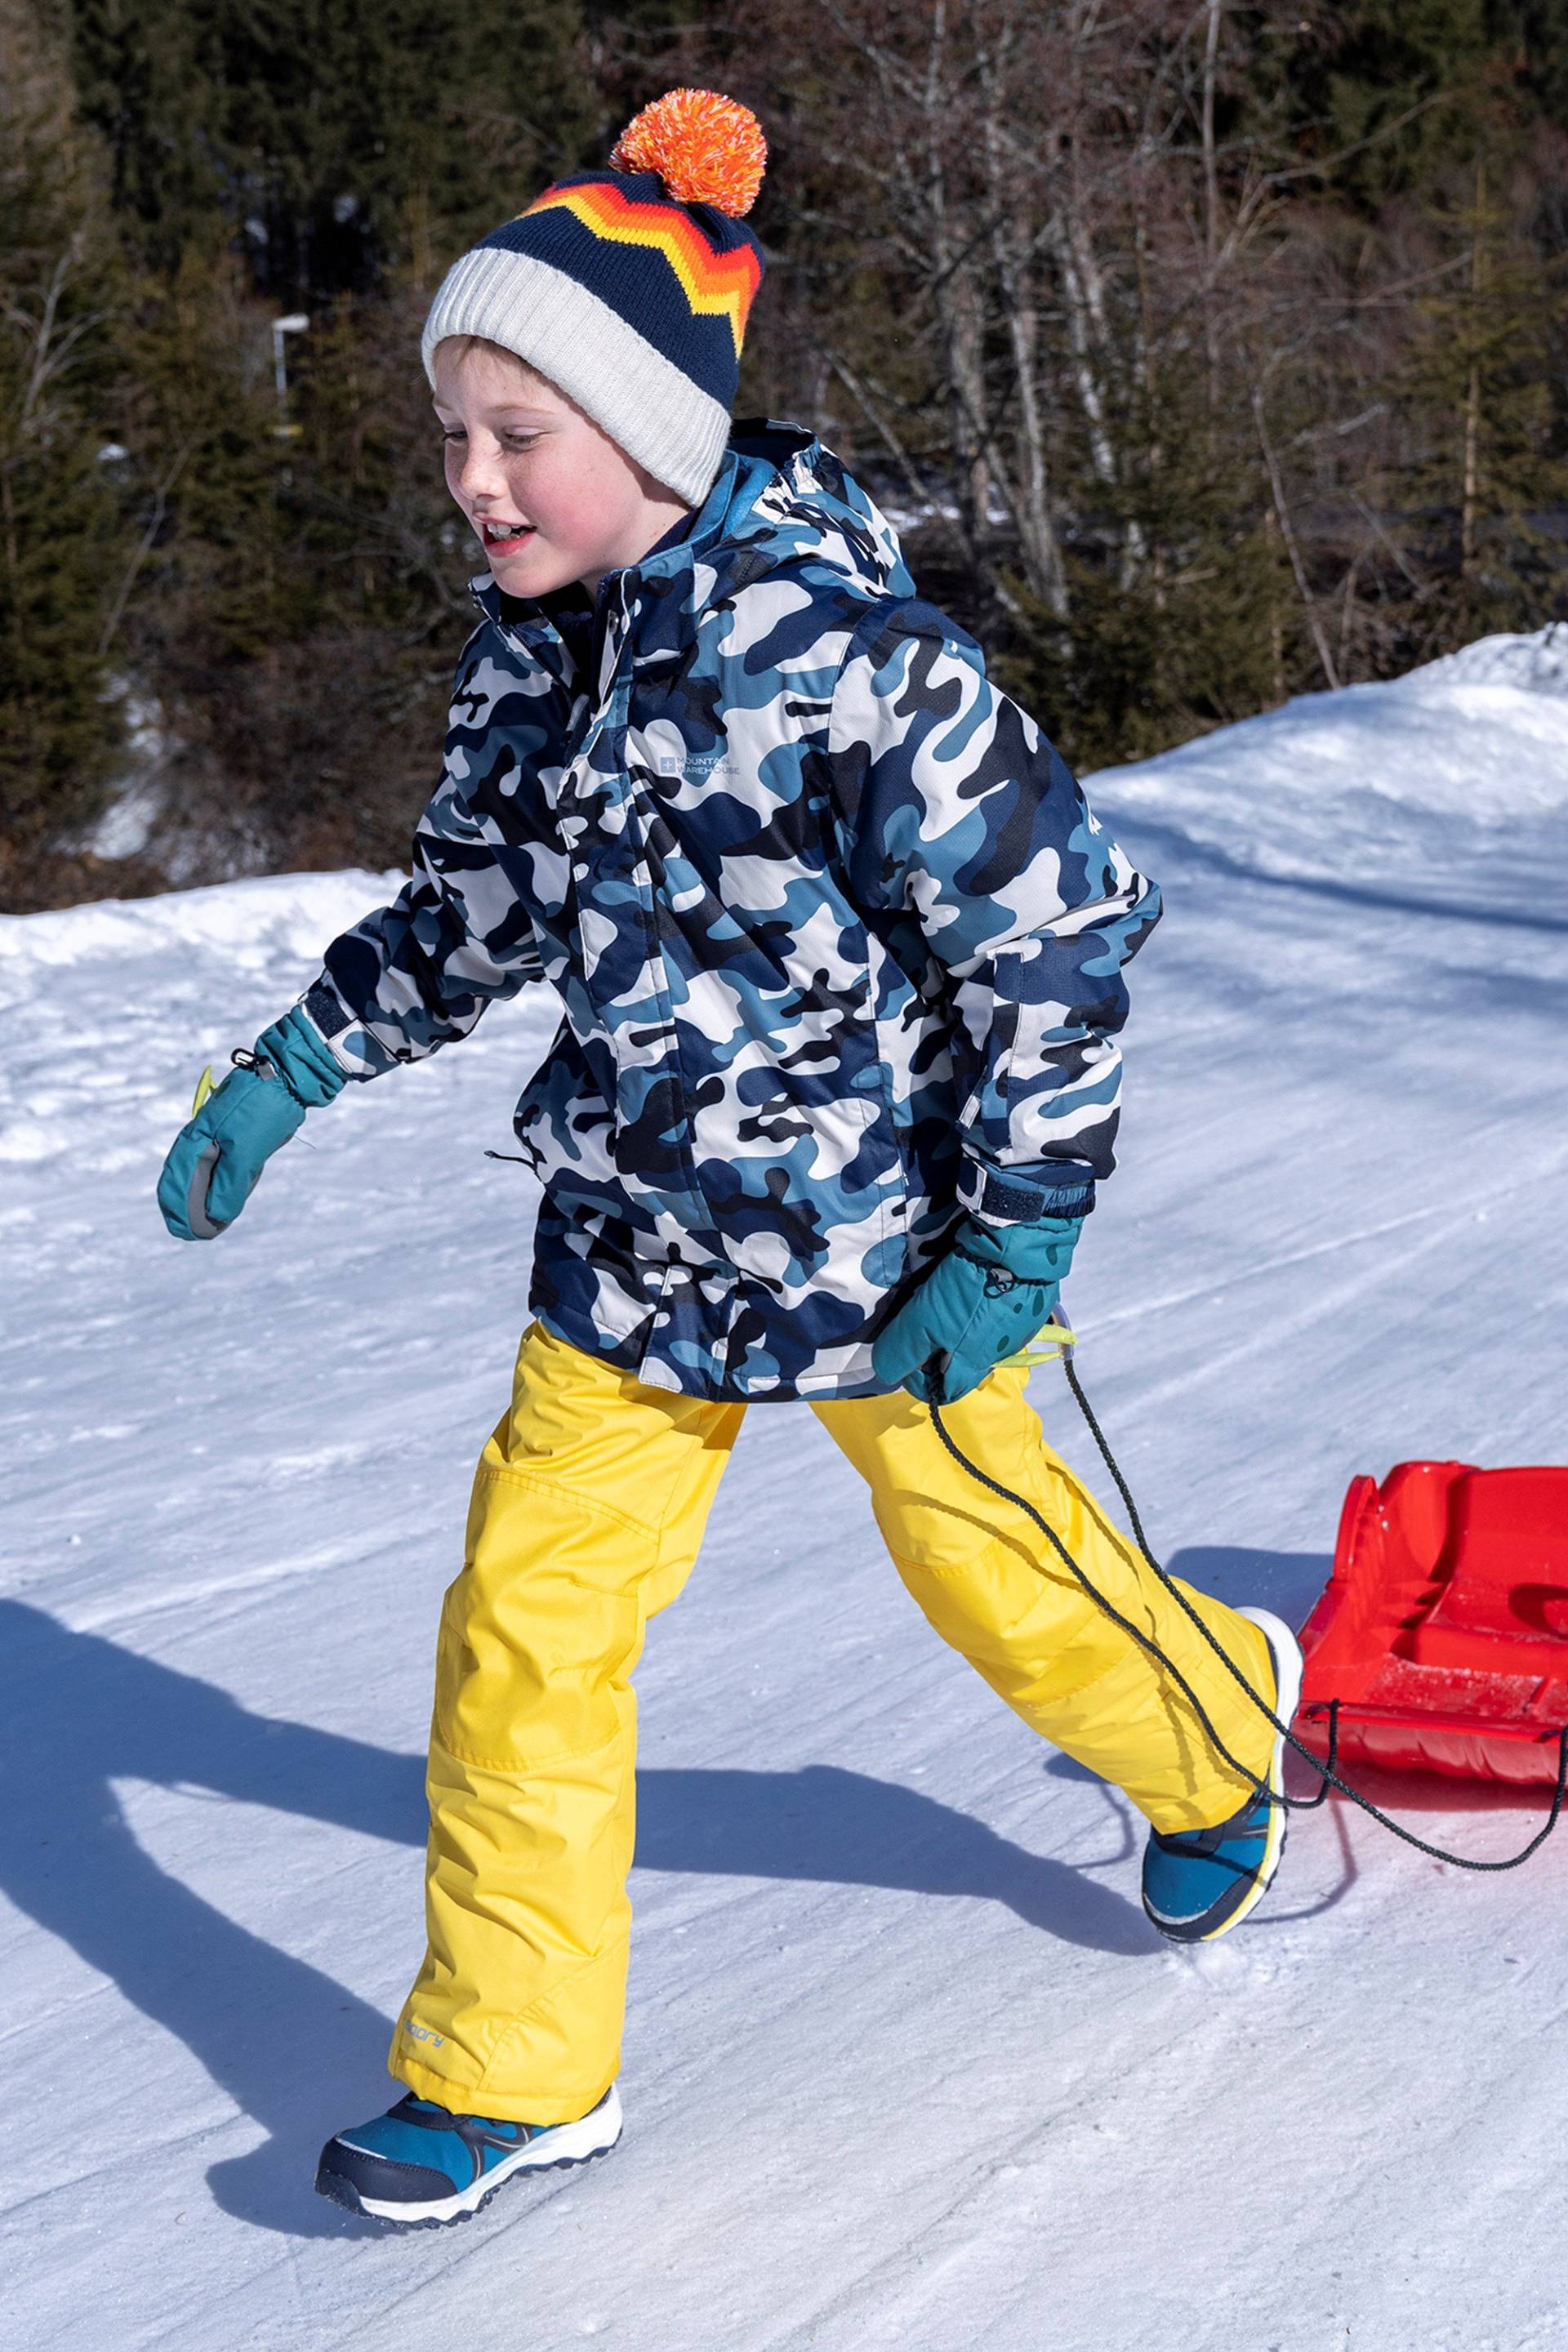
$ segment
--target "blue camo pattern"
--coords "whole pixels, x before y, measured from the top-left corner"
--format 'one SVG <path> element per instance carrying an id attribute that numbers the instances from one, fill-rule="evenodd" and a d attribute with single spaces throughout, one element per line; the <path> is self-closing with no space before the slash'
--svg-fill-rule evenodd
<path id="1" fill-rule="evenodd" d="M 1159 895 L 1104 832 L 1066 765 L 1026 713 L 995 688 L 969 635 L 917 595 L 893 530 L 832 453 L 800 427 L 737 425 L 721 474 L 686 537 L 601 583 L 596 676 L 581 677 L 546 609 L 475 583 L 483 617 L 460 659 L 441 782 L 415 835 L 411 878 L 396 898 L 335 940 L 304 1003 L 347 1074 L 366 1079 L 468 1034 L 489 1004 L 542 977 L 559 992 L 564 1018 L 515 1113 L 521 1151 L 543 1182 L 530 1307 L 557 1335 L 659 1387 L 709 1398 L 834 1398 L 878 1393 L 871 1342 L 966 1206 L 991 1222 L 1082 1213 L 1113 1161 L 1127 962 L 1159 919 Z"/>

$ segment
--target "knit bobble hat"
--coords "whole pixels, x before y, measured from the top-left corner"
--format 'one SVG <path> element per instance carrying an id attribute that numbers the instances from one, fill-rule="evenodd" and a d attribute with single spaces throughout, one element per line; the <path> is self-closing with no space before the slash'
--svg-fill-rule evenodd
<path id="1" fill-rule="evenodd" d="M 568 394 L 626 453 L 690 506 L 700 505 L 713 482 L 727 444 L 747 314 L 764 269 L 761 247 L 741 220 L 760 189 L 767 152 L 761 127 L 748 109 L 719 93 L 682 88 L 668 92 L 638 113 L 619 138 L 606 170 L 574 174 L 549 186 L 521 215 L 489 234 L 452 267 L 435 299 L 424 329 L 421 355 L 433 384 L 436 346 L 447 337 L 473 334 L 509 349 Z"/>

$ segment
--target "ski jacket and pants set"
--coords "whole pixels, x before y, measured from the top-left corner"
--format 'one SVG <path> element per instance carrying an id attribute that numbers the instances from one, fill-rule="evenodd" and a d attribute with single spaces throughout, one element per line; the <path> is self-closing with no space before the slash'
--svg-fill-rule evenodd
<path id="1" fill-rule="evenodd" d="M 648 1618 L 680 1591 L 749 1401 L 805 1400 L 862 1477 L 894 1567 L 932 1625 L 1035 1730 L 1124 1790 L 1158 1830 L 1198 1828 L 1232 1815 L 1252 1785 L 1220 1762 L 1174 1685 L 1074 1584 L 1026 1514 L 979 1488 L 945 1454 L 924 1403 L 877 1383 L 870 1346 L 966 1208 L 994 1223 L 1082 1213 L 1112 1161 L 1126 962 L 1157 919 L 1158 896 L 1097 824 L 1071 774 L 1027 716 L 991 684 L 974 642 L 916 593 L 891 529 L 828 450 L 794 426 L 737 425 L 713 488 L 683 532 L 601 583 L 590 630 L 566 626 L 559 598 L 523 604 L 479 588 L 482 618 L 458 665 L 443 778 L 416 831 L 408 885 L 333 944 L 302 1004 L 344 1073 L 367 1079 L 468 1034 L 489 1003 L 544 979 L 562 999 L 560 1033 L 517 1108 L 518 1148 L 542 1181 L 531 1294 L 511 1395 L 477 1467 L 462 1569 L 443 1603 L 429 1757 L 428 1952 L 394 2035 L 392 2074 L 447 2108 L 549 2125 L 584 2115 L 616 2076 L 625 1998 L 634 1827 L 635 1668 Z M 1117 1609 L 1146 1629 L 1186 1676 L 1227 1748 L 1266 1772 L 1268 1733 L 1201 1637 L 1044 1439 L 1020 1370 L 1001 1366 L 944 1413 L 968 1456 L 1035 1504 Z M 1205 1622 L 1255 1685 L 1270 1670 L 1263 1634 L 1223 1604 L 1191 1592 Z"/>

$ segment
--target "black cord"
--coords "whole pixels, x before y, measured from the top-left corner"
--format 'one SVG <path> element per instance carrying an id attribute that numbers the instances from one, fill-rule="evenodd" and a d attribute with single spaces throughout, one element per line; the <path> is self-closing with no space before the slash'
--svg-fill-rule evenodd
<path id="1" fill-rule="evenodd" d="M 1164 1590 L 1175 1600 L 1228 1672 L 1276 1732 L 1321 1779 L 1320 1792 L 1311 1799 L 1294 1799 L 1258 1783 L 1258 1794 L 1285 1811 L 1312 1810 L 1324 1802 L 1331 1787 L 1395 1836 L 1429 1857 L 1465 1870 L 1498 1873 L 1521 1866 L 1544 1843 L 1557 1825 L 1568 1787 L 1568 1724 L 1559 1733 L 1556 1784 L 1549 1816 L 1543 1827 L 1517 1855 L 1500 1861 L 1471 1859 L 1424 1841 L 1385 1813 L 1337 1773 L 1338 1701 L 1330 1705 L 1329 1757 L 1321 1760 L 1272 1712 L 1150 1549 L 1134 1500 L 1084 1392 L 1068 1351 L 1062 1357 L 1068 1384 L 1126 1508 L 1142 1556 Z M 1114 1608 L 1071 1556 L 1062 1539 L 1032 1504 L 973 1465 L 953 1440 L 942 1419 L 941 1402 L 930 1402 L 932 1422 L 946 1450 L 974 1480 L 1026 1512 L 1041 1530 L 1074 1579 L 1099 1608 L 1138 1643 L 1182 1691 L 1215 1752 L 1246 1781 L 1254 1777 L 1225 1747 L 1191 1685 L 1156 1642 Z"/>

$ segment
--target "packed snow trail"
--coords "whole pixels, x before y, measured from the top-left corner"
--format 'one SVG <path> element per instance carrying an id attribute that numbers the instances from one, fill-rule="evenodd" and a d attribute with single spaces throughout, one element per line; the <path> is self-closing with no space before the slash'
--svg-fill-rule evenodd
<path id="1" fill-rule="evenodd" d="M 804 1408 L 752 1408 L 687 1595 L 655 1625 L 639 1681 L 644 1740 L 625 2142 L 605 2163 L 506 2190 L 481 2220 L 447 2234 L 385 2239 L 311 2194 L 319 2142 L 388 2102 L 384 2045 L 420 1948 L 421 1750 L 439 1591 L 457 1569 L 471 1463 L 504 1402 L 527 1292 L 533 1181 L 485 1157 L 555 1021 L 542 990 L 491 1012 L 471 1041 L 317 1112 L 220 1244 L 181 1247 L 163 1235 L 152 1185 L 197 1076 L 292 1002 L 331 935 L 387 893 L 387 877 L 268 879 L 1 923 L 0 1244 L 4 1244 L 3 1938 L 8 2085 L 0 2347 L 193 2352 L 613 2341 L 644 2352 L 1559 2352 L 1568 2330 L 1563 2200 L 1551 2162 L 1567 2096 L 1566 1841 L 1500 1882 L 1434 1866 L 1337 1806 L 1299 1820 L 1269 1902 L 1235 1938 L 1194 1954 L 1162 1945 L 1137 1909 L 1139 1829 L 1119 1800 L 1040 1745 L 924 1627 L 883 1556 L 858 1483 Z M 1170 1565 L 1299 1619 L 1322 1580 L 1347 1478 L 1421 1454 L 1495 1465 L 1563 1458 L 1562 1338 L 1568 1298 L 1568 633 L 1491 642 L 1393 686 L 1312 698 L 1096 784 L 1096 804 L 1166 888 L 1169 918 L 1133 970 L 1122 1167 L 1088 1229 L 1070 1291 L 1083 1377 Z M 1540 1816 L 1534 1801 L 1384 1776 L 1370 1788 L 1467 1852 L 1511 1851 Z M 1053 1441 L 1098 1471 L 1057 1374 L 1032 1387 Z"/>

